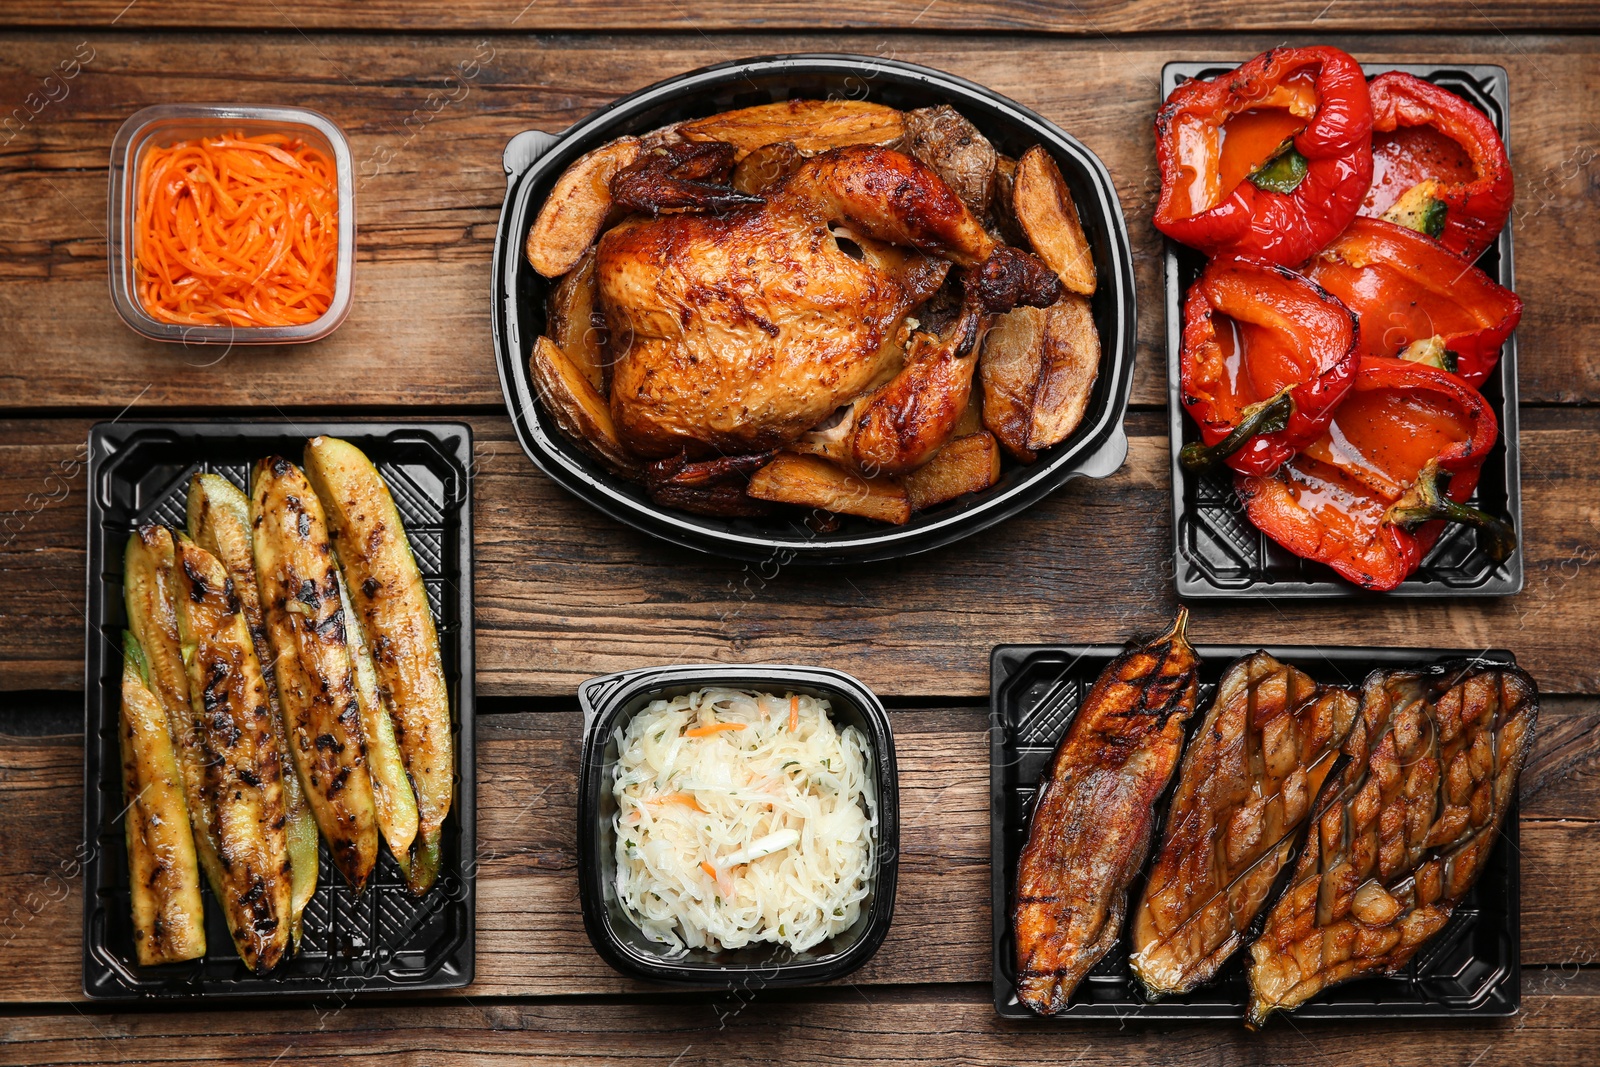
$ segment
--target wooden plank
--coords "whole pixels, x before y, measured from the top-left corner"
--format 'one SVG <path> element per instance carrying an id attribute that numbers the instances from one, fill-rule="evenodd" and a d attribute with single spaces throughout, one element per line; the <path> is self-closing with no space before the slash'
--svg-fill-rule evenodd
<path id="1" fill-rule="evenodd" d="M 1282 37 L 1080 39 L 841 36 L 615 37 L 538 40 L 280 34 L 118 35 L 51 33 L 12 35 L 0 60 L 0 101 L 31 101 L 1 134 L 0 255 L 0 409 L 97 407 L 300 408 L 312 405 L 500 404 L 487 324 L 490 254 L 504 186 L 499 160 L 507 138 L 527 127 L 558 131 L 625 92 L 691 68 L 744 56 L 807 50 L 854 51 L 926 63 L 991 86 L 1058 122 L 1100 155 L 1116 181 L 1135 245 L 1140 327 L 1136 402 L 1164 402 L 1159 239 L 1147 222 L 1156 193 L 1151 126 L 1162 63 L 1175 58 L 1241 59 Z M 333 116 L 349 133 L 360 179 L 357 204 L 360 238 L 353 313 L 336 335 L 316 345 L 262 350 L 185 349 L 137 339 L 117 320 L 107 297 L 104 240 L 107 148 L 119 123 L 154 101 L 212 100 L 309 105 Z M 1523 399 L 1565 402 L 1600 400 L 1600 354 L 1583 340 L 1600 330 L 1600 312 L 1571 263 L 1587 262 L 1600 236 L 1600 199 L 1591 116 L 1600 105 L 1600 83 L 1592 77 L 1600 40 L 1588 37 L 1427 36 L 1401 38 L 1369 36 L 1330 39 L 1368 60 L 1483 62 L 1506 65 L 1513 88 L 1514 159 L 1521 191 L 1515 227 L 1521 293 L 1529 308 L 1521 331 Z M 51 83 L 60 102 L 48 103 L 45 80 L 76 54 L 88 57 L 73 80 Z"/>
<path id="2" fill-rule="evenodd" d="M 1125 469 L 1104 483 L 1077 481 L 1024 514 L 966 542 L 902 562 L 824 570 L 737 563 L 667 546 L 608 519 L 559 489 L 530 466 L 502 418 L 476 418 L 475 553 L 478 690 L 483 695 L 569 696 L 582 679 L 615 670 L 687 661 L 823 663 L 852 672 L 885 695 L 986 697 L 989 648 L 998 643 L 1121 641 L 1173 612 L 1165 417 L 1147 411 L 1130 416 L 1131 451 Z M 1537 408 L 1523 411 L 1522 450 L 1527 588 L 1520 596 L 1492 600 L 1197 603 L 1192 635 L 1202 642 L 1280 642 L 1512 648 L 1548 692 L 1600 693 L 1593 643 L 1571 639 L 1591 626 L 1600 584 L 1596 539 L 1600 462 L 1592 447 L 1600 415 L 1595 409 Z M 83 419 L 0 421 L 0 530 L 0 666 L 0 689 L 75 689 L 82 686 L 85 503 L 81 451 L 88 425 Z"/>
<path id="3" fill-rule="evenodd" d="M 0 1019 L 0 1064 L 59 1065 L 230 1063 L 271 1064 L 394 1062 L 435 1066 L 590 1063 L 687 1066 L 736 1062 L 757 1067 L 818 1063 L 911 1067 L 953 1063 L 1007 1067 L 1027 1063 L 1112 1067 L 1133 1063 L 1381 1063 L 1398 1067 L 1519 1067 L 1530 1062 L 1559 1067 L 1590 1063 L 1600 1030 L 1600 985 L 1592 971 L 1526 973 L 1522 1015 L 1474 1024 L 1396 1020 L 1349 1022 L 1276 1021 L 1255 1035 L 1229 1024 L 1179 1026 L 1010 1024 L 995 1017 L 985 988 L 846 990 L 827 995 L 703 994 L 657 1002 L 595 1001 L 512 1003 L 481 1001 L 443 1006 L 320 1005 L 253 1012 L 166 1012 L 21 1016 Z"/>
<path id="4" fill-rule="evenodd" d="M 400 0 L 377 0 L 354 9 L 335 0 L 287 0 L 267 5 L 224 5 L 195 9 L 178 0 L 77 0 L 68 13 L 42 0 L 17 0 L 0 17 L 4 25 L 138 28 L 301 29 L 504 32 L 511 29 L 532 32 L 648 29 L 652 31 L 807 30 L 816 27 L 1034 32 L 1096 36 L 1144 32 L 1231 32 L 1243 27 L 1268 27 L 1276 31 L 1410 31 L 1486 33 L 1533 29 L 1576 30 L 1600 25 L 1595 8 L 1582 0 L 1525 0 L 1497 3 L 1488 9 L 1466 0 L 1424 3 L 1411 0 L 1382 6 L 1322 0 L 1287 0 L 1266 11 L 1238 0 L 1195 0 L 1179 5 L 1150 0 L 1081 0 L 1061 5 L 1031 0 L 888 0 L 862 5 L 830 0 L 816 4 L 795 0 L 750 5 L 724 1 L 654 4 L 646 0 L 582 0 L 559 4 L 522 0 L 474 0 L 448 5 L 411 6 Z"/>
<path id="5" fill-rule="evenodd" d="M 471 997 L 636 992 L 651 988 L 622 979 L 595 955 L 577 919 L 576 781 L 581 725 L 573 712 L 482 715 L 477 733 L 479 839 L 477 981 L 466 993 Z M 849 980 L 861 986 L 989 981 L 990 969 L 988 746 L 983 708 L 893 712 L 902 797 L 900 883 L 893 926 L 882 950 Z M 0 872 L 0 972 L 9 976 L 0 1001 L 42 1002 L 80 999 L 81 882 L 73 852 L 81 834 L 81 738 L 0 738 Z M 1545 706 L 1535 757 L 1528 771 L 1522 809 L 1523 959 L 1526 965 L 1596 962 L 1600 955 L 1600 863 L 1589 846 L 1600 811 L 1593 780 L 1600 763 L 1600 705 L 1591 699 L 1556 699 Z"/>

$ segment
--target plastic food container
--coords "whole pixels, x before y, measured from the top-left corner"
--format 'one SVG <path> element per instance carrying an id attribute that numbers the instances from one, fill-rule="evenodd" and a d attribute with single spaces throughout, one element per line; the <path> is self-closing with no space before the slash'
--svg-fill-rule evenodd
<path id="1" fill-rule="evenodd" d="M 108 259 L 112 300 L 120 316 L 137 333 L 155 340 L 193 344 L 280 344 L 313 341 L 330 334 L 345 319 L 351 302 L 355 227 L 353 162 L 347 138 L 330 118 L 306 108 L 170 104 L 148 107 L 131 116 L 118 131 L 111 146 L 108 207 Z M 149 147 L 241 130 L 247 134 L 284 133 L 296 136 L 325 153 L 336 164 L 338 205 L 338 247 L 334 297 L 327 311 L 319 319 L 303 325 L 262 327 L 175 324 L 159 321 L 146 312 L 137 295 L 135 284 L 134 218 L 140 157 Z"/>
<path id="2" fill-rule="evenodd" d="M 1504 561 L 1494 562 L 1476 531 L 1456 523 L 1449 526 L 1415 572 L 1394 589 L 1382 593 L 1363 590 L 1320 563 L 1302 559 L 1256 529 L 1243 514 L 1227 472 L 1188 473 L 1178 461 L 1182 447 L 1200 438 L 1195 422 L 1185 414 L 1179 395 L 1183 296 L 1203 268 L 1206 257 L 1167 238 L 1164 261 L 1170 464 L 1174 513 L 1175 585 L 1181 598 L 1337 598 L 1375 600 L 1409 597 L 1511 596 L 1523 590 L 1525 554 L 1520 548 Z M 1517 339 L 1515 333 L 1506 341 L 1496 368 L 1480 387 L 1499 421 L 1499 437 L 1484 463 L 1472 505 L 1509 520 L 1522 538 L 1517 383 Z M 1363 63 L 1367 76 L 1401 70 L 1432 82 L 1465 98 L 1491 119 L 1509 147 L 1509 85 L 1505 68 L 1484 64 L 1423 65 Z M 1509 224 L 1476 263 L 1492 280 L 1514 289 L 1512 228 Z M 1183 79 L 1215 77 L 1232 69 L 1229 63 L 1169 62 L 1163 67 L 1161 89 L 1163 101 Z"/>
<path id="3" fill-rule="evenodd" d="M 1127 890 L 1128 914 L 1115 944 L 1089 972 L 1064 1009 L 1048 1019 L 1037 1016 L 1016 997 L 1016 950 L 1013 924 L 1017 875 L 1039 786 L 1053 754 L 1105 666 L 1125 649 L 1119 645 L 1001 645 L 992 649 L 990 727 L 993 1004 L 999 1017 L 1058 1025 L 1098 1020 L 1172 1022 L 1211 1020 L 1238 1026 L 1246 1012 L 1248 947 L 1238 948 L 1212 980 L 1189 993 L 1153 999 L 1146 994 L 1129 967 L 1131 911 L 1142 897 L 1148 869 L 1160 847 L 1166 810 L 1177 774 L 1157 802 L 1162 817 L 1153 829 L 1150 854 Z M 1517 811 L 1514 801 L 1480 878 L 1446 923 L 1399 973 L 1355 980 L 1324 991 L 1283 1017 L 1291 1026 L 1305 1020 L 1352 1019 L 1495 1018 L 1516 1016 L 1520 1003 L 1520 853 Z M 1269 646 L 1263 650 L 1325 683 L 1358 688 L 1372 669 L 1431 669 L 1468 660 L 1515 666 L 1515 655 L 1504 649 L 1379 648 L 1347 646 Z M 1195 645 L 1200 660 L 1198 713 L 1189 720 L 1187 738 L 1198 732 L 1222 674 L 1235 661 L 1256 652 L 1259 646 Z M 1263 908 L 1247 936 L 1246 945 L 1258 936 L 1269 908 Z"/>
<path id="4" fill-rule="evenodd" d="M 167 1005 L 241 999 L 291 1000 L 310 996 L 411 993 L 467 987 L 474 978 L 476 872 L 477 868 L 471 509 L 472 432 L 466 424 L 446 422 L 120 421 L 98 423 L 88 432 L 87 581 L 84 745 L 83 992 L 90 1000 Z M 251 973 L 239 959 L 209 885 L 204 883 L 207 953 L 201 960 L 141 967 L 134 951 L 118 731 L 122 661 L 117 641 L 127 622 L 123 596 L 123 549 L 130 532 L 146 521 L 183 529 L 188 478 L 197 471 L 212 472 L 246 488 L 253 462 L 272 453 L 298 458 L 307 438 L 320 433 L 348 440 L 363 450 L 386 479 L 400 513 L 436 620 L 453 718 L 457 792 L 443 827 L 443 859 L 436 884 L 423 898 L 414 897 L 393 857 L 384 847 L 366 890 L 357 896 L 334 870 L 323 843 L 319 884 L 304 913 L 301 948 L 267 976 Z"/>
<path id="5" fill-rule="evenodd" d="M 578 833 L 579 890 L 586 932 L 598 953 L 619 972 L 638 979 L 715 988 L 755 989 L 813 984 L 840 978 L 861 966 L 879 948 L 891 923 L 897 879 L 899 811 L 896 761 L 889 717 L 876 695 L 854 677 L 831 669 L 784 665 L 666 666 L 608 675 L 583 682 L 578 693 L 585 723 L 579 782 Z M 623 912 L 615 891 L 614 772 L 617 755 L 614 732 L 655 699 L 669 699 L 709 686 L 806 695 L 827 700 L 835 723 L 856 726 L 866 736 L 875 762 L 879 821 L 875 871 L 870 899 L 853 927 L 799 955 L 782 944 L 761 943 L 734 950 L 675 950 L 648 939 Z"/>
<path id="6" fill-rule="evenodd" d="M 609 516 L 672 543 L 725 557 L 799 564 L 836 564 L 901 558 L 949 544 L 1014 516 L 1076 477 L 1105 478 L 1119 469 L 1128 452 L 1123 420 L 1132 379 L 1136 308 L 1131 250 L 1120 205 L 1109 175 L 1095 154 L 1047 120 L 988 88 L 927 67 L 863 55 L 799 54 L 741 60 L 692 71 L 641 90 L 584 119 L 557 136 L 539 131 L 521 132 L 508 143 L 503 157 L 509 185 L 499 224 L 493 268 L 491 318 L 502 385 L 518 440 L 535 465 L 554 481 Z M 718 112 L 793 98 L 842 98 L 867 100 L 906 110 L 945 104 L 955 107 L 1004 153 L 1014 156 L 1039 143 L 1055 158 L 1079 211 L 1100 281 L 1091 305 L 1102 348 L 1101 369 L 1082 423 L 1067 440 L 1041 453 L 1034 465 L 1005 464 L 998 484 L 919 513 L 902 527 L 845 516 L 838 531 L 818 534 L 801 519 L 706 517 L 659 505 L 640 486 L 616 476 L 583 454 L 557 427 L 535 396 L 527 363 L 533 345 L 545 328 L 545 299 L 552 282 L 538 275 L 523 256 L 527 234 L 555 181 L 577 158 L 615 138 Z"/>

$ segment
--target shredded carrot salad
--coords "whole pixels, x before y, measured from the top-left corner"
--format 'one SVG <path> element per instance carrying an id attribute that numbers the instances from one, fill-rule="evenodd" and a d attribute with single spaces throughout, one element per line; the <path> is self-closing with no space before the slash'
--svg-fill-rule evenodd
<path id="1" fill-rule="evenodd" d="M 335 165 L 324 153 L 287 134 L 231 134 L 146 149 L 140 163 L 135 217 L 136 287 L 141 304 L 152 317 L 167 323 L 253 327 L 298 325 L 313 322 L 327 311 L 333 299 L 338 251 L 338 201 Z"/>

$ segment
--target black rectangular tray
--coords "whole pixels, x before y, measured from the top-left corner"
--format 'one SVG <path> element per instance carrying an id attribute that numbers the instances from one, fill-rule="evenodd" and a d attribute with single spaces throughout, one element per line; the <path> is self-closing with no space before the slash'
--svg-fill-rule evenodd
<path id="1" fill-rule="evenodd" d="M 118 422 L 97 424 L 90 430 L 85 733 L 85 863 L 83 989 L 90 999 L 112 1001 L 192 1001 L 246 997 L 286 998 L 463 987 L 473 978 L 475 938 L 475 794 L 473 764 L 473 641 L 470 489 L 471 428 L 457 423 L 237 422 Z M 136 525 L 151 520 L 182 529 L 188 479 L 198 469 L 223 475 L 245 490 L 252 461 L 276 453 L 298 461 L 306 439 L 319 433 L 344 438 L 364 450 L 384 476 L 406 528 L 438 626 L 452 709 L 457 768 L 455 798 L 444 828 L 444 859 L 437 884 L 420 900 L 410 893 L 394 859 L 383 849 L 366 893 L 354 896 L 321 847 L 318 886 L 304 913 L 302 948 L 270 974 L 257 977 L 239 961 L 209 886 L 205 886 L 207 954 L 203 959 L 154 967 L 137 966 L 133 949 L 118 736 L 122 631 L 126 626 L 122 582 L 123 545 Z"/>
<path id="2" fill-rule="evenodd" d="M 1015 946 L 1011 922 L 1018 860 L 1026 839 L 1036 789 L 1048 760 L 1103 667 L 1123 650 L 1122 646 L 996 646 L 991 660 L 991 835 L 994 1005 L 999 1016 L 1012 1019 L 1041 1019 L 1019 1001 L 1015 993 Z M 1506 1017 L 1516 1014 L 1520 1003 L 1520 908 L 1517 810 L 1514 803 L 1483 875 L 1444 928 L 1399 975 L 1355 980 L 1324 992 L 1292 1013 L 1293 1019 L 1456 1018 Z M 1242 1024 L 1247 1001 L 1245 966 L 1249 948 L 1241 947 L 1209 984 L 1189 994 L 1148 1001 L 1128 965 L 1130 949 L 1126 925 L 1116 944 L 1087 976 L 1056 1019 L 1223 1020 Z M 1324 683 L 1359 687 L 1369 670 L 1422 667 L 1441 660 L 1469 658 L 1514 665 L 1514 656 L 1505 650 L 1267 647 L 1267 651 Z M 1189 723 L 1191 733 L 1199 727 L 1218 680 L 1229 664 L 1258 650 L 1256 646 L 1200 646 L 1200 707 Z M 1141 899 L 1146 875 L 1142 871 L 1129 888 L 1129 913 Z M 1152 857 L 1159 848 L 1163 827 L 1158 823 L 1152 837 Z M 1251 933 L 1251 941 L 1264 921 L 1265 908 Z M 1157 804 L 1164 813 L 1171 785 Z"/>
<path id="3" fill-rule="evenodd" d="M 1178 399 L 1183 296 L 1205 264 L 1204 255 L 1166 238 L 1164 261 L 1167 370 L 1177 592 L 1185 598 L 1250 597 L 1330 598 L 1504 596 L 1520 592 L 1525 581 L 1522 551 L 1497 565 L 1480 544 L 1478 533 L 1457 523 L 1449 526 L 1416 572 L 1387 594 L 1367 592 L 1338 576 L 1331 568 L 1296 556 L 1253 527 L 1237 501 L 1228 472 L 1188 473 L 1177 462 L 1180 449 L 1200 435 Z M 1517 345 L 1515 333 L 1506 342 L 1496 369 L 1480 388 L 1499 420 L 1500 437 L 1484 464 L 1475 497 L 1476 506 L 1509 518 L 1521 533 L 1517 392 Z M 1362 64 L 1368 75 L 1400 70 L 1427 79 L 1466 98 L 1492 119 L 1509 150 L 1508 81 L 1504 68 L 1494 65 Z M 1514 289 L 1511 227 L 1507 226 L 1477 263 L 1495 282 Z M 1226 63 L 1171 62 L 1162 67 L 1162 100 L 1184 79 L 1212 77 L 1234 68 Z"/>

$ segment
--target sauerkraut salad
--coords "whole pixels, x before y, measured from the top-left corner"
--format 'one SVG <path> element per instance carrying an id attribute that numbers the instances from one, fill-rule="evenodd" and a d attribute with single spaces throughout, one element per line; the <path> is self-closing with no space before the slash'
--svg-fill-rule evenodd
<path id="1" fill-rule="evenodd" d="M 650 704 L 615 733 L 618 752 L 613 789 L 617 896 L 631 920 L 649 939 L 677 948 L 738 948 L 754 942 L 778 942 L 798 953 L 851 927 L 871 890 L 876 861 L 878 814 L 871 752 L 861 731 L 852 725 L 839 730 L 830 717 L 826 699 L 709 688 Z"/>

